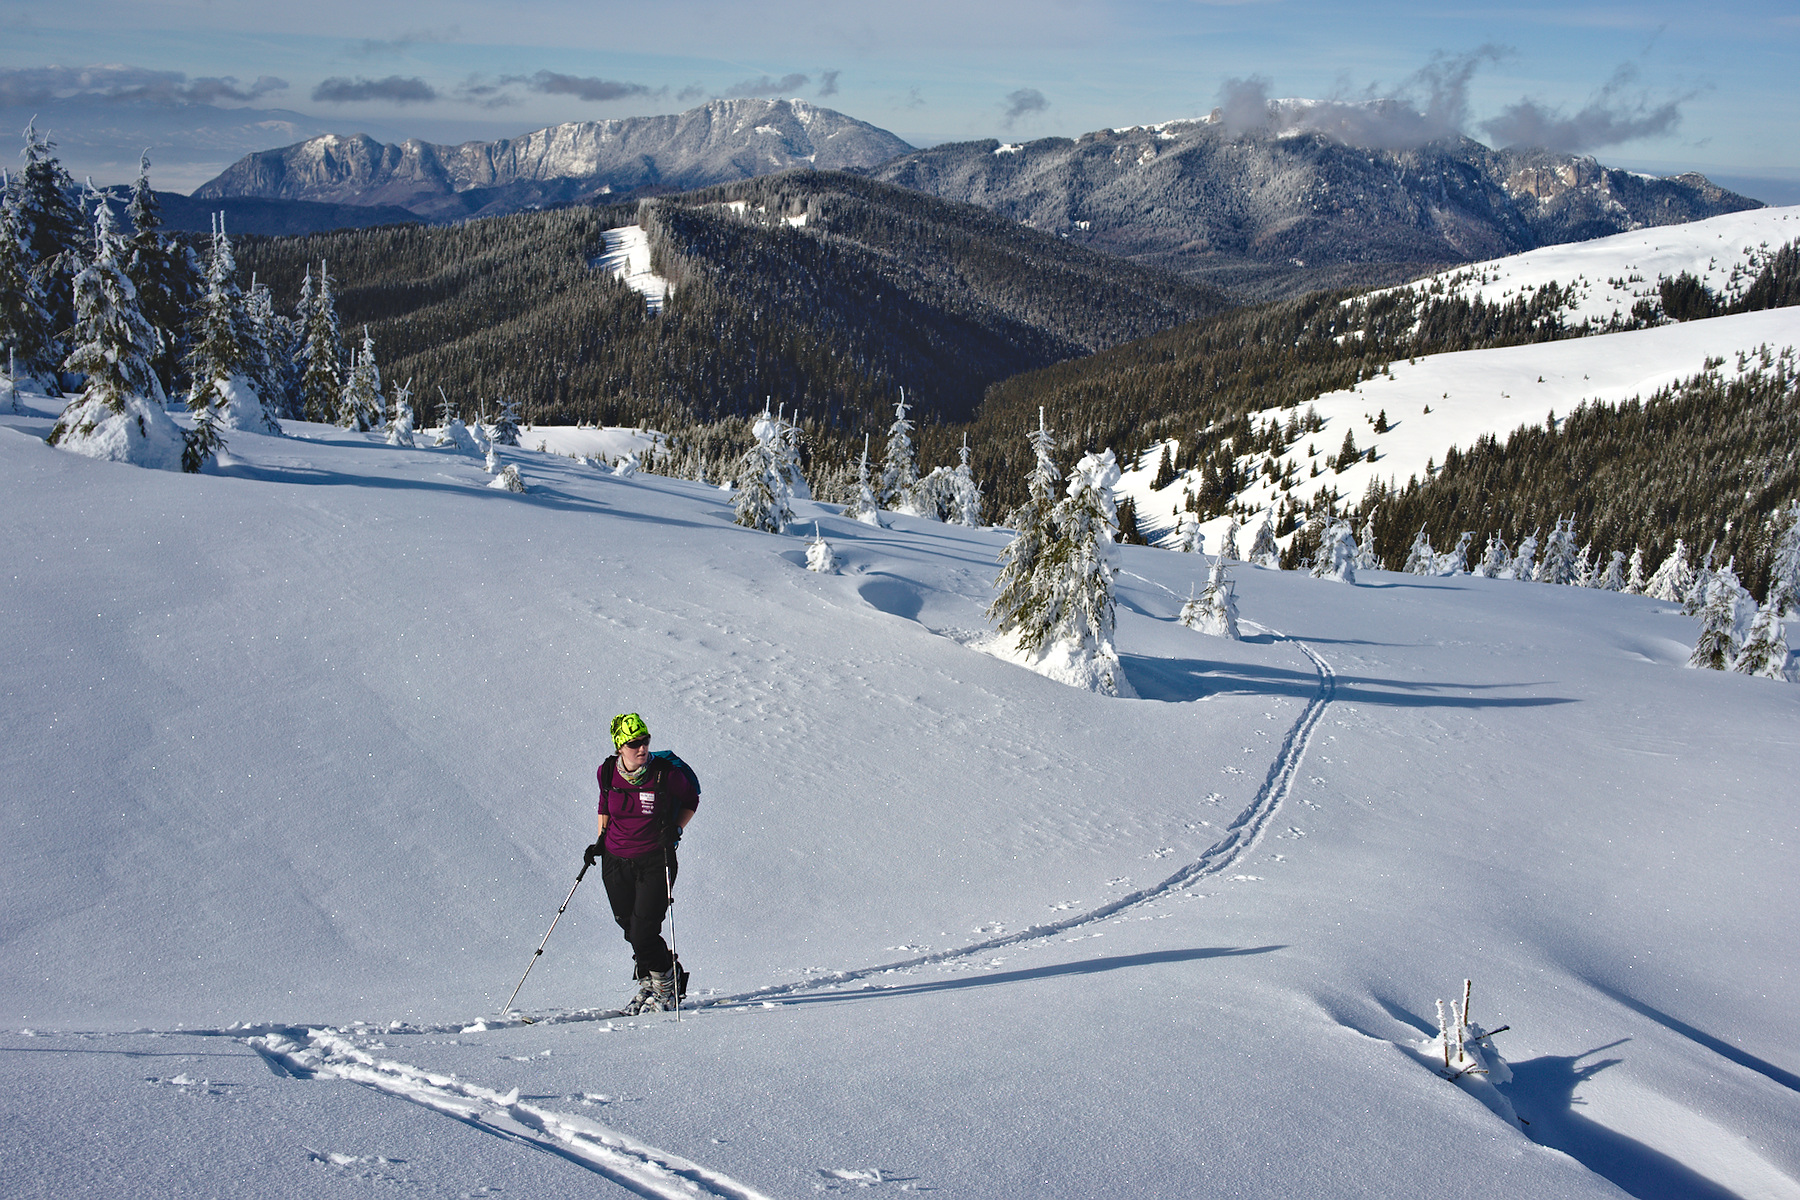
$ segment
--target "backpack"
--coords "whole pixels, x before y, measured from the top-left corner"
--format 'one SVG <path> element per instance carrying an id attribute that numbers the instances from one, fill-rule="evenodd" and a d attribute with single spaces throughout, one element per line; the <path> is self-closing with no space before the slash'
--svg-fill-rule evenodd
<path id="1" fill-rule="evenodd" d="M 671 750 L 658 750 L 651 753 L 651 768 L 654 776 L 659 766 L 664 776 L 670 770 L 680 770 L 692 786 L 696 799 L 701 794 L 701 785 L 693 768 Z M 665 824 L 664 841 L 665 846 L 674 844 L 679 838 L 679 810 L 671 809 L 667 814 L 659 814 Z M 606 758 L 603 767 L 602 785 L 605 791 L 612 790 L 617 754 Z"/>

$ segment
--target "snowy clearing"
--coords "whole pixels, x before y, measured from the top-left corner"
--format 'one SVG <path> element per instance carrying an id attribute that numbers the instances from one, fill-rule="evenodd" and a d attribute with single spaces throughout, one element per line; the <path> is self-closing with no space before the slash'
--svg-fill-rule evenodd
<path id="1" fill-rule="evenodd" d="M 593 263 L 597 269 L 611 273 L 632 289 L 645 297 L 646 310 L 653 315 L 659 314 L 671 290 L 669 280 L 653 272 L 647 231 L 635 225 L 603 231 L 605 250 Z"/>
<path id="2" fill-rule="evenodd" d="M 1136 701 L 1071 689 L 977 651 L 1003 535 L 895 516 L 879 529 L 806 501 L 789 536 L 740 530 L 718 489 L 507 449 L 530 491 L 494 491 L 478 457 L 293 422 L 287 438 L 235 432 L 216 472 L 196 477 L 83 459 L 43 445 L 54 405 L 27 395 L 25 415 L 0 415 L 4 856 L 0 876 L 6 1195 L 209 1194 L 274 1198 L 362 1189 L 513 1196 L 776 1196 L 927 1189 L 981 1196 L 1800 1196 L 1800 1038 L 1779 999 L 1794 987 L 1796 685 L 1682 668 L 1696 623 L 1647 598 L 1495 580 L 1366 573 L 1357 586 L 1237 567 L 1244 641 L 1202 637 L 1175 619 L 1206 564 L 1199 556 L 1120 547 L 1117 643 Z M 604 1019 L 629 992 L 629 953 L 594 883 L 580 887 L 517 1003 L 536 1023 L 498 1014 L 581 866 L 608 717 L 631 708 L 701 772 L 702 806 L 684 841 L 672 932 L 694 984 L 682 1018 Z M 1434 1068 L 1435 1006 L 1472 978 L 1475 1013 L 1513 1077 L 1490 1086 L 1528 1125 Z M 805 569 L 814 522 L 840 561 L 836 574 Z"/>

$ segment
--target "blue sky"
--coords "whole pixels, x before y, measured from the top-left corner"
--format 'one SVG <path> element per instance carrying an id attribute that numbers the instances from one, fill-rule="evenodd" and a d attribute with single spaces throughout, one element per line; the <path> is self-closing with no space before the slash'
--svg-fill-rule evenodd
<path id="1" fill-rule="evenodd" d="M 244 153 L 327 131 L 450 141 L 511 135 L 558 122 L 679 111 L 719 95 L 797 95 L 889 129 L 916 145 L 989 136 L 1017 140 L 1204 114 L 1246 82 L 1270 96 L 1409 98 L 1422 108 L 1436 92 L 1461 130 L 1492 144 L 1522 133 L 1557 138 L 1608 163 L 1659 171 L 1699 169 L 1722 178 L 1785 182 L 1800 201 L 1800 5 L 1551 2 L 1528 6 L 1341 5 L 1299 0 L 1118 0 L 1114 2 L 918 0 L 902 7 L 795 0 L 663 0 L 659 4 L 547 0 L 498 6 L 455 0 L 398 5 L 375 0 L 272 3 L 267 0 L 92 0 L 60 6 L 0 0 L 0 117 L 15 125 L 37 112 L 73 171 L 107 182 L 130 175 L 139 149 L 151 144 L 158 185 L 186 191 Z"/>

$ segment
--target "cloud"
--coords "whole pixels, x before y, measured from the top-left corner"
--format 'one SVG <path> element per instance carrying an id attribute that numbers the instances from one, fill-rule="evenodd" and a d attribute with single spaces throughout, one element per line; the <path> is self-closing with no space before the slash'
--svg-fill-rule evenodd
<path id="1" fill-rule="evenodd" d="M 579 77 L 542 70 L 526 81 L 531 90 L 541 93 L 571 95 L 585 101 L 604 102 L 633 97 L 665 94 L 667 89 L 653 89 L 645 84 L 607 80 L 594 77 Z"/>
<path id="2" fill-rule="evenodd" d="M 792 73 L 777 80 L 765 75 L 760 79 L 742 81 L 719 94 L 726 97 L 755 97 L 774 96 L 790 94 L 809 84 L 809 76 L 799 73 Z"/>
<path id="3" fill-rule="evenodd" d="M 354 80 L 341 77 L 327 78 L 312 91 L 311 98 L 316 102 L 345 103 L 381 101 L 399 104 L 432 102 L 439 98 L 436 90 L 422 79 L 393 75 L 377 81 L 359 77 Z"/>
<path id="4" fill-rule="evenodd" d="M 1023 116 L 1041 113 L 1048 108 L 1049 102 L 1041 92 L 1032 88 L 1025 88 L 1012 91 L 1005 99 L 1004 123 L 1009 129 Z"/>
<path id="5" fill-rule="evenodd" d="M 677 99 L 684 102 L 706 98 L 709 92 L 702 84 L 694 83 L 683 88 L 676 94 Z"/>
<path id="6" fill-rule="evenodd" d="M 1320 100 L 1270 100 L 1270 80 L 1261 76 L 1228 79 L 1221 87 L 1214 117 L 1232 137 L 1265 133 L 1315 132 L 1351 146 L 1373 149 L 1409 149 L 1460 135 L 1468 120 L 1468 88 L 1478 67 L 1509 54 L 1505 48 L 1490 44 L 1460 55 L 1439 55 L 1387 94 L 1374 84 L 1359 93 Z"/>
<path id="7" fill-rule="evenodd" d="M 457 40 L 461 35 L 460 27 L 452 25 L 442 31 L 423 29 L 404 32 L 391 39 L 363 39 L 350 52 L 357 57 L 366 58 L 390 57 L 402 54 L 415 45 L 430 44 L 440 44 Z"/>
<path id="8" fill-rule="evenodd" d="M 287 81 L 266 75 L 246 85 L 233 76 L 188 78 L 184 73 L 119 65 L 95 65 L 78 68 L 52 66 L 40 68 L 0 69 L 0 104 L 25 106 L 69 99 L 115 103 L 144 103 L 167 106 L 215 104 L 221 101 L 251 102 L 272 91 L 286 90 Z"/>
<path id="9" fill-rule="evenodd" d="M 1274 122 L 1274 114 L 1270 107 L 1269 99 L 1270 79 L 1256 74 L 1248 79 L 1230 78 L 1220 87 L 1218 104 L 1213 113 L 1214 120 L 1223 125 L 1226 135 L 1233 138 L 1266 131 Z"/>
<path id="10" fill-rule="evenodd" d="M 1559 153 L 1579 153 L 1640 138 L 1671 134 L 1681 121 L 1681 105 L 1695 96 L 1692 91 L 1654 105 L 1644 93 L 1629 97 L 1622 95 L 1637 79 L 1637 70 L 1632 63 L 1621 64 L 1607 84 L 1581 109 L 1570 117 L 1528 97 L 1504 108 L 1499 116 L 1481 123 L 1482 130 L 1501 146 L 1541 148 Z"/>
<path id="11" fill-rule="evenodd" d="M 506 89 L 510 84 L 522 81 L 515 76 L 491 82 L 481 76 L 472 75 L 454 88 L 453 97 L 463 103 L 477 104 L 484 108 L 492 110 L 513 106 L 522 102 L 520 98 Z"/>
<path id="12" fill-rule="evenodd" d="M 833 96 L 839 93 L 838 80 L 841 73 L 838 69 L 820 71 L 820 84 L 817 95 L 821 97 Z"/>

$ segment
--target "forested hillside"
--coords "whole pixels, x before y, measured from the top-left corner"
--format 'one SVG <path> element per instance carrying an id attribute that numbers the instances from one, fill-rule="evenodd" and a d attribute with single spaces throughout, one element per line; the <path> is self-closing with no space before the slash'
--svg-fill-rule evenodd
<path id="1" fill-rule="evenodd" d="M 1467 449 L 1453 449 L 1429 479 L 1367 497 L 1381 554 L 1396 567 L 1420 529 L 1439 550 L 1453 546 L 1463 531 L 1476 533 L 1475 551 L 1495 534 L 1510 548 L 1534 532 L 1541 538 L 1561 520 L 1573 517 L 1577 541 L 1594 547 L 1594 561 L 1604 566 L 1610 553 L 1639 551 L 1651 568 L 1665 559 L 1679 538 L 1697 556 L 1711 546 L 1713 566 L 1731 562 L 1744 585 L 1759 599 L 1767 592 L 1772 532 L 1764 519 L 1800 497 L 1800 384 L 1791 347 L 1779 355 L 1772 351 L 1747 374 L 1729 379 L 1713 371 L 1623 405 L 1588 405 L 1499 439 L 1486 436 Z"/>
<path id="2" fill-rule="evenodd" d="M 1221 297 L 1208 289 L 1016 226 L 991 214 L 850 176 L 804 171 L 626 207 L 576 208 L 476 221 L 450 227 L 392 227 L 242 242 L 238 262 L 284 301 L 299 294 L 305 272 L 327 263 L 347 336 L 367 324 L 385 375 L 433 398 L 440 386 L 465 415 L 508 398 L 536 421 L 660 422 L 672 427 L 758 411 L 768 398 L 801 412 L 816 448 L 829 443 L 842 452 L 864 432 L 883 430 L 903 386 L 922 423 L 968 420 L 990 383 L 1123 342 L 1225 307 Z M 656 266 L 675 286 L 660 316 L 647 315 L 641 297 L 593 266 L 605 229 L 635 222 L 648 229 Z"/>
<path id="3" fill-rule="evenodd" d="M 1685 274 L 1662 282 L 1651 299 L 1621 317 L 1570 319 L 1577 284 L 1545 284 L 1494 303 L 1436 285 L 1404 287 L 1365 295 L 1331 293 L 1228 311 L 1095 355 L 1012 377 L 991 388 L 971 430 L 980 475 L 999 504 L 1017 504 L 1032 457 L 1024 438 L 1042 406 L 1065 454 L 1089 447 L 1114 446 L 1124 460 L 1163 439 L 1179 438 L 1183 449 L 1178 469 L 1214 464 L 1221 475 L 1244 450 L 1245 415 L 1267 409 L 1291 409 L 1325 393 L 1353 387 L 1397 360 L 1456 351 L 1544 342 L 1731 312 L 1749 312 L 1793 304 L 1800 295 L 1800 253 L 1792 245 L 1775 251 L 1736 301 L 1728 302 Z M 1221 512 L 1233 486 L 1225 477 L 1214 500 Z"/>

